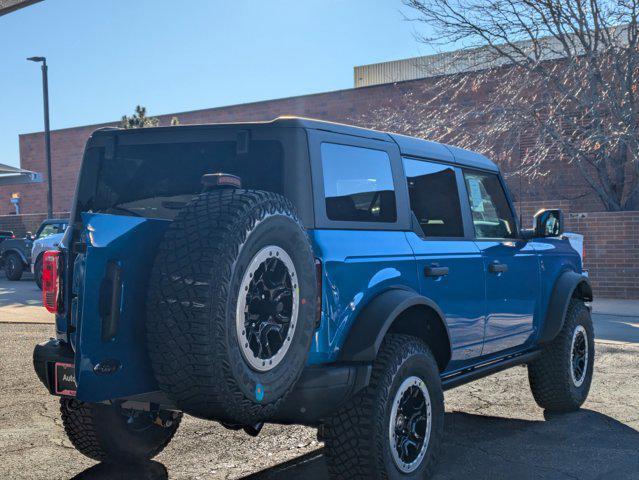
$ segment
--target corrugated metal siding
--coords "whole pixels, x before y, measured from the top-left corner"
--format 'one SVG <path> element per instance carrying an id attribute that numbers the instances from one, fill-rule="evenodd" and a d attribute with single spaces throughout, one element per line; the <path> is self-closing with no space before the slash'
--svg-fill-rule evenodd
<path id="1" fill-rule="evenodd" d="M 359 87 L 404 81 L 480 70 L 499 67 L 509 63 L 507 59 L 486 47 L 462 50 L 400 60 L 354 67 L 354 87 Z M 541 56 L 544 60 L 563 58 L 565 54 L 562 50 L 562 45 L 553 37 L 540 40 L 543 52 Z M 518 42 L 516 47 L 527 55 L 534 56 L 533 45 L 529 42 Z M 515 56 L 519 56 L 513 49 L 511 53 Z M 575 54 L 581 54 L 578 50 Z"/>
<path id="2" fill-rule="evenodd" d="M 459 51 L 426 56 L 354 67 L 354 87 L 358 87 L 418 79 L 477 70 L 491 67 L 495 67 L 505 63 L 502 58 L 489 58 L 494 56 L 485 50 L 475 50 L 471 51 Z"/>

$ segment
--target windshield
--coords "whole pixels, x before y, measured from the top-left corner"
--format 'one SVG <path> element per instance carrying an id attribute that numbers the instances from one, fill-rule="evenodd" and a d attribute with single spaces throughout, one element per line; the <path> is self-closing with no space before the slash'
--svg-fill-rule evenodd
<path id="1" fill-rule="evenodd" d="M 67 224 L 45 224 L 39 232 L 36 238 L 39 239 L 47 237 L 51 235 L 56 234 L 63 233 L 66 228 Z"/>

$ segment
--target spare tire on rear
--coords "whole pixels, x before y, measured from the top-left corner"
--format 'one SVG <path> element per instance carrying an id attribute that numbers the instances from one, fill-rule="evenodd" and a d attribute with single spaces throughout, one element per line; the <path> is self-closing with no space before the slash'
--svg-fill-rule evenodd
<path id="1" fill-rule="evenodd" d="M 249 425 L 268 419 L 295 385 L 305 365 L 315 326 L 317 294 L 314 259 L 307 235 L 290 202 L 281 195 L 261 191 L 218 189 L 198 195 L 179 213 L 166 232 L 159 246 L 151 275 L 147 301 L 146 335 L 151 364 L 160 388 L 170 396 L 181 410 L 195 416 L 231 423 Z"/>

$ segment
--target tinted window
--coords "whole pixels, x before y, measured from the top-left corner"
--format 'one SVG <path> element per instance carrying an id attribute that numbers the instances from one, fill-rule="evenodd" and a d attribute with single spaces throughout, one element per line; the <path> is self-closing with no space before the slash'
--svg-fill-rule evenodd
<path id="1" fill-rule="evenodd" d="M 470 208 L 471 208 L 476 238 L 515 238 L 517 234 L 513 215 L 505 193 L 497 175 L 472 172 L 465 172 L 464 175 L 468 192 Z"/>
<path id="2" fill-rule="evenodd" d="M 452 167 L 429 162 L 409 159 L 404 159 L 403 163 L 408 185 L 411 208 L 417 219 L 426 237 L 463 237 L 464 235 L 460 204 L 455 172 Z"/>
<path id="3" fill-rule="evenodd" d="M 265 190 L 281 193 L 283 189 L 283 147 L 278 141 L 251 141 L 248 153 L 239 153 L 235 141 L 222 142 L 206 142 L 129 145 L 118 146 L 114 160 L 100 159 L 94 198 L 83 191 L 82 198 L 88 197 L 86 204 L 78 204 L 82 211 L 89 210 L 113 214 L 172 219 L 191 198 L 202 191 L 201 176 L 207 173 L 225 172 L 241 177 L 243 188 Z"/>
<path id="4" fill-rule="evenodd" d="M 328 143 L 322 143 L 321 150 L 327 216 L 331 220 L 369 222 L 396 222 L 396 205 L 390 159 L 387 153 L 379 150 Z"/>

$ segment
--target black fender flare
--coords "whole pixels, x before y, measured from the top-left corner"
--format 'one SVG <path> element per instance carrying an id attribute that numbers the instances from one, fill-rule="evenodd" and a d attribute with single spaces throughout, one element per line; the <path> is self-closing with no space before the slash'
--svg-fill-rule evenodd
<path id="1" fill-rule="evenodd" d="M 23 253 L 18 249 L 14 248 L 10 248 L 3 251 L 1 256 L 3 261 L 9 253 L 16 253 L 20 258 L 25 265 L 29 266 L 29 262 L 28 260 Z"/>
<path id="2" fill-rule="evenodd" d="M 445 315 L 434 301 L 411 290 L 396 288 L 381 293 L 374 298 L 364 307 L 355 320 L 343 345 L 337 361 L 343 362 L 365 362 L 369 363 L 374 361 L 386 334 L 400 315 L 412 307 L 420 306 L 429 308 L 434 314 L 446 337 L 446 344 L 443 349 L 444 355 L 437 361 L 442 371 L 450 360 L 452 353 L 450 335 L 445 320 Z M 425 340 L 428 333 L 427 323 L 428 319 L 424 317 L 424 324 L 423 335 Z M 418 331 L 422 334 L 422 328 Z"/>
<path id="3" fill-rule="evenodd" d="M 557 335 L 561 331 L 571 298 L 575 297 L 580 298 L 585 301 L 592 301 L 593 297 L 592 288 L 588 278 L 573 271 L 564 271 L 558 278 L 555 283 L 549 302 L 544 324 L 539 339 L 539 343 L 545 343 L 553 340 Z"/>

